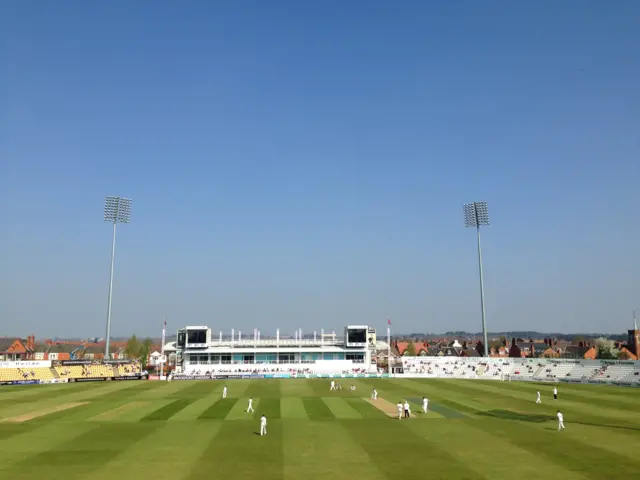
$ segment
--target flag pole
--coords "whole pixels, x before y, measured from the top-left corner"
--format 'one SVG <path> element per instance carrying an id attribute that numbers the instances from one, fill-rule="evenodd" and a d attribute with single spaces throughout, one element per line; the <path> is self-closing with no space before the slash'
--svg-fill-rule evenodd
<path id="1" fill-rule="evenodd" d="M 388 319 L 387 335 L 388 349 L 388 372 L 390 376 L 392 374 L 391 361 L 391 336 L 390 331 L 391 323 L 391 319 Z"/>
<path id="2" fill-rule="evenodd" d="M 161 358 L 160 365 L 161 369 L 160 374 L 160 379 L 162 380 L 164 376 L 165 351 L 166 328 L 166 317 L 165 317 L 162 330 L 161 345 Z"/>

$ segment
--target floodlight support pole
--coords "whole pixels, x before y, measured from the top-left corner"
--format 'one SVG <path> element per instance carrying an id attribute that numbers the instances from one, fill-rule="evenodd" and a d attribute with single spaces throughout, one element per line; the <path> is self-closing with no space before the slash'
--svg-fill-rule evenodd
<path id="1" fill-rule="evenodd" d="M 109 288 L 108 299 L 107 322 L 106 328 L 105 347 L 105 360 L 109 360 L 110 340 L 111 319 L 112 307 L 112 293 L 113 289 L 114 269 L 115 259 L 116 237 L 116 228 L 117 222 L 113 221 L 112 247 L 110 269 L 110 275 Z"/>
<path id="2" fill-rule="evenodd" d="M 388 373 L 390 377 L 392 373 L 391 360 L 391 334 L 390 323 L 388 323 L 387 332 L 387 336 L 388 350 L 387 355 L 388 353 Z"/>
<path id="3" fill-rule="evenodd" d="M 479 271 L 480 293 L 481 312 L 482 318 L 483 341 L 484 345 L 484 357 L 488 357 L 488 337 L 486 325 L 486 316 L 485 307 L 484 290 L 483 273 L 482 254 L 481 245 L 480 230 L 480 226 L 478 222 L 477 223 L 476 231 L 477 229 L 477 239 L 478 259 Z M 476 213 L 476 219 L 477 217 L 477 211 Z"/>

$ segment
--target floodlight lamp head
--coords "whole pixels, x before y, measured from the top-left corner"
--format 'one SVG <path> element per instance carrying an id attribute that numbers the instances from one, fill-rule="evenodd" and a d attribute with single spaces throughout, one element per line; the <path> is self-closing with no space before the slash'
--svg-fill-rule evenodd
<path id="1" fill-rule="evenodd" d="M 474 202 L 463 205 L 463 211 L 464 215 L 465 227 L 470 227 L 477 228 L 480 226 L 488 226 L 489 224 L 488 206 L 486 200 L 481 202 Z"/>
<path id="2" fill-rule="evenodd" d="M 112 196 L 108 196 L 105 198 L 104 217 L 104 221 L 112 223 L 130 223 L 131 204 L 131 200 L 126 198 Z"/>

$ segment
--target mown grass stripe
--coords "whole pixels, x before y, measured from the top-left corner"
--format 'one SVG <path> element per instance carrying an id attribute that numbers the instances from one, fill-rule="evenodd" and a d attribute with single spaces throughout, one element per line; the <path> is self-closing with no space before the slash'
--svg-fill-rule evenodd
<path id="1" fill-rule="evenodd" d="M 359 412 L 353 408 L 349 402 L 347 402 L 345 398 L 337 397 L 323 397 L 322 399 L 329 409 L 335 418 L 344 419 L 355 419 L 362 418 Z"/>
<path id="2" fill-rule="evenodd" d="M 276 421 L 268 423 L 268 434 L 264 436 L 259 436 L 259 422 L 221 422 L 219 432 L 209 444 L 200 459 L 193 464 L 190 474 L 184 478 L 188 480 L 210 480 L 214 471 L 216 478 L 275 480 L 281 480 L 283 476 L 283 445 L 282 422 Z"/>
<path id="3" fill-rule="evenodd" d="M 343 425 L 337 422 L 283 422 L 284 436 L 284 480 L 319 479 L 345 480 L 350 479 L 385 480 L 392 478 L 382 474 L 370 460 L 365 450 L 344 431 Z M 349 423 L 351 428 L 357 428 L 360 423 L 357 419 Z M 402 472 L 403 477 L 397 478 L 412 478 L 405 475 L 408 472 Z M 423 478 L 429 478 L 426 474 Z"/>
<path id="4" fill-rule="evenodd" d="M 346 401 L 351 407 L 359 413 L 362 418 L 369 419 L 375 419 L 388 418 L 388 416 L 382 411 L 364 400 L 360 398 L 347 398 Z"/>
<path id="5" fill-rule="evenodd" d="M 335 418 L 333 414 L 326 404 L 323 402 L 322 398 L 310 397 L 303 397 L 303 403 L 304 407 L 308 415 L 311 420 L 320 420 L 333 419 Z"/>
<path id="6" fill-rule="evenodd" d="M 209 408 L 199 415 L 198 419 L 204 420 L 213 419 L 224 419 L 228 414 L 236 403 L 237 399 L 235 398 L 227 398 L 223 399 L 221 398 L 212 404 Z"/>
<path id="7" fill-rule="evenodd" d="M 562 437 L 563 432 L 557 432 L 556 424 L 552 421 L 548 422 L 548 426 L 543 429 L 536 428 L 523 422 L 517 422 L 520 428 L 515 428 L 510 420 L 497 420 L 490 425 L 483 423 L 485 429 L 489 430 L 491 434 L 507 439 L 515 445 L 531 452 L 538 456 L 561 465 L 565 468 L 595 480 L 600 480 L 602 476 L 602 471 L 615 472 L 617 478 L 634 478 L 640 470 L 640 459 L 635 461 L 625 456 L 601 449 L 594 445 L 576 441 L 566 435 Z M 480 428 L 480 422 L 469 420 L 464 420 L 465 424 L 475 429 Z M 579 455 L 563 455 L 561 451 L 579 452 Z M 550 442 L 549 435 L 555 436 Z M 571 423 L 566 423 L 568 429 Z"/>
<path id="8" fill-rule="evenodd" d="M 359 421 L 355 420 L 339 420 L 350 437 L 359 444 L 367 452 L 369 461 L 373 462 L 389 479 L 413 478 L 417 479 L 428 478 L 451 478 L 480 480 L 486 478 L 481 473 L 470 468 L 468 463 L 460 461 L 450 454 L 446 449 L 441 447 L 437 441 L 428 441 L 403 425 L 414 423 L 425 425 L 432 422 L 395 421 L 391 420 L 385 423 L 384 432 L 384 438 L 390 441 L 381 441 L 379 422 L 368 420 Z M 424 466 L 424 470 L 420 470 L 407 472 L 407 466 Z M 391 445 L 394 451 L 390 455 Z"/>
<path id="9" fill-rule="evenodd" d="M 447 452 L 460 461 L 472 466 L 474 470 L 479 471 L 491 479 L 521 478 L 526 479 L 549 479 L 556 478 L 566 480 L 585 480 L 582 476 L 550 461 L 542 461 L 535 453 L 520 448 L 513 444 L 507 439 L 491 433 L 489 424 L 490 420 L 474 420 L 479 426 L 484 425 L 471 434 L 465 423 L 456 421 L 450 422 L 438 422 L 438 436 L 434 438 L 432 429 L 426 429 L 418 422 L 407 422 L 403 425 L 410 429 L 427 442 L 439 442 L 439 438 L 445 437 L 454 440 L 455 448 L 447 448 Z M 508 452 L 509 459 L 517 459 L 517 461 L 496 461 L 495 452 Z"/>
<path id="10" fill-rule="evenodd" d="M 258 418 L 264 414 L 269 420 L 283 418 L 281 417 L 280 398 L 261 398 L 260 400 L 259 409 L 255 410 Z"/>
<path id="11" fill-rule="evenodd" d="M 0 470 L 0 478 L 39 478 L 42 472 L 55 472 L 55 477 L 69 479 L 91 476 L 91 472 L 98 470 L 105 464 L 137 442 L 152 434 L 158 424 L 146 423 L 127 424 L 127 428 L 122 428 L 122 425 L 98 424 L 90 424 L 97 426 L 70 441 L 56 444 L 51 448 L 29 456 L 18 462 Z"/>
<path id="12" fill-rule="evenodd" d="M 269 397 L 276 398 L 280 398 L 281 394 L 281 389 L 280 387 L 283 380 L 279 379 L 262 379 L 264 380 L 248 382 L 248 387 L 245 387 L 242 391 L 244 396 L 258 398 L 265 398 Z"/>
<path id="13" fill-rule="evenodd" d="M 229 420 L 249 420 L 257 415 L 261 404 L 260 399 L 254 398 L 252 404 L 254 411 L 253 413 L 248 413 L 247 410 L 249 402 L 248 403 L 248 398 L 239 398 L 235 404 L 224 419 Z"/>
<path id="14" fill-rule="evenodd" d="M 154 384 L 157 382 L 149 381 L 131 381 L 126 387 L 117 389 L 100 395 L 93 398 L 92 401 L 97 401 L 107 403 L 120 400 L 125 396 L 128 400 L 132 400 L 135 397 L 153 389 L 157 391 L 160 389 Z M 120 386 L 117 382 L 109 384 Z"/>
<path id="15" fill-rule="evenodd" d="M 310 419 L 305 408 L 303 402 L 300 398 L 284 397 L 280 399 L 280 403 L 281 417 L 284 419 Z"/>
<path id="16" fill-rule="evenodd" d="M 160 421 L 167 420 L 180 411 L 185 408 L 193 401 L 189 399 L 178 399 L 152 412 L 146 416 L 141 419 L 141 421 Z"/>

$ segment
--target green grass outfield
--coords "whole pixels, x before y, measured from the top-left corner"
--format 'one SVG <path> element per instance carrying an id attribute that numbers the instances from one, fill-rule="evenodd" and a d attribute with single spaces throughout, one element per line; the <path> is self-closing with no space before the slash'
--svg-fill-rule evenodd
<path id="1" fill-rule="evenodd" d="M 388 479 L 539 479 L 552 480 L 640 478 L 640 389 L 559 384 L 559 401 L 553 402 L 550 385 L 464 380 L 380 379 L 342 380 L 345 391 L 329 392 L 329 380 L 228 380 L 229 397 L 221 400 L 223 381 L 115 382 L 33 386 L 0 387 L 0 479 L 112 480 L 279 479 L 295 480 L 322 479 L 379 480 Z M 401 421 L 390 417 L 382 410 L 401 399 L 408 399 L 417 413 L 421 396 L 430 398 L 430 413 Z M 556 432 L 555 409 L 563 410 L 567 431 Z M 269 418 L 267 437 L 256 434 L 262 412 Z M 373 386 L 380 392 L 377 407 L 367 401 Z M 246 414 L 247 398 L 254 397 L 255 415 Z M 541 390 L 543 403 L 535 405 L 535 390 Z M 352 383 L 356 385 L 355 393 L 345 388 Z"/>

